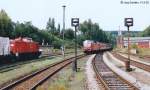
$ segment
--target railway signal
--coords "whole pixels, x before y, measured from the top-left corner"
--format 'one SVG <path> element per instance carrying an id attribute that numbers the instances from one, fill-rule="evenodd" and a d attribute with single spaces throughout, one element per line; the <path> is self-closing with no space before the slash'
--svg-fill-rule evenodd
<path id="1" fill-rule="evenodd" d="M 132 71 L 132 68 L 130 68 L 130 38 L 129 27 L 133 26 L 133 18 L 125 18 L 124 22 L 125 20 L 125 26 L 127 27 L 128 31 L 128 62 L 127 60 L 125 64 L 126 66 L 126 71 Z"/>
<path id="2" fill-rule="evenodd" d="M 132 26 L 133 26 L 133 18 L 125 18 L 125 26 L 129 27 Z"/>
<path id="3" fill-rule="evenodd" d="M 72 18 L 71 23 L 71 25 L 75 27 L 79 26 L 79 18 Z"/>
<path id="4" fill-rule="evenodd" d="M 75 26 L 75 61 L 74 59 L 72 67 L 73 71 L 76 71 L 77 73 L 77 38 L 76 31 L 77 33 L 77 28 L 79 25 L 79 18 L 72 18 L 71 20 L 71 24 L 74 28 Z"/>

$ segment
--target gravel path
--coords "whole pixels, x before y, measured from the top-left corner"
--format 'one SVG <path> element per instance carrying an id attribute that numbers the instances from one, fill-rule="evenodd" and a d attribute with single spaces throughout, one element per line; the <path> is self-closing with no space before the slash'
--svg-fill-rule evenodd
<path id="1" fill-rule="evenodd" d="M 86 72 L 87 78 L 87 82 L 88 86 L 87 84 L 89 90 L 100 90 L 100 88 L 96 80 L 94 71 L 92 65 L 92 60 L 95 56 L 96 55 L 92 55 L 89 59 L 86 64 Z"/>
<path id="2" fill-rule="evenodd" d="M 119 60 L 109 53 L 105 54 L 104 56 L 105 62 L 107 58 L 107 63 L 110 63 L 108 64 L 112 66 L 110 67 L 114 67 L 115 65 L 116 69 L 115 67 L 115 71 L 118 73 L 127 80 L 131 82 L 132 83 L 134 83 L 138 88 L 139 86 L 140 90 L 150 90 L 150 73 L 136 67 L 131 66 L 134 70 L 131 72 L 126 72 L 125 69 L 124 65 L 125 67 L 124 63 Z M 119 63 L 121 64 L 118 64 Z"/>

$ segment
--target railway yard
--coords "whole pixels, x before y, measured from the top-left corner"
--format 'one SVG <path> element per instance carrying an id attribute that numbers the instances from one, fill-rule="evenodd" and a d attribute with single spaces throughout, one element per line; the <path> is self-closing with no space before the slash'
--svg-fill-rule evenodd
<path id="1" fill-rule="evenodd" d="M 150 19 L 148 11 L 150 8 L 150 0 L 0 0 L 0 90 L 150 90 Z"/>
<path id="2" fill-rule="evenodd" d="M 128 72 L 125 69 L 125 61 L 127 61 L 127 54 L 125 53 L 120 53 L 115 51 L 103 52 L 99 52 L 101 53 L 87 55 L 82 53 L 84 51 L 78 51 L 78 65 L 77 72 L 73 71 L 72 70 L 72 65 L 74 58 L 74 54 L 71 50 L 65 54 L 65 58 L 59 53 L 61 52 L 54 52 L 58 54 L 46 53 L 42 54 L 42 56 L 38 59 L 16 62 L 12 64 L 2 65 L 1 64 L 0 71 L 0 90 L 149 90 L 150 88 L 150 67 L 149 58 L 146 59 L 140 58 L 134 55 L 131 55 L 131 65 L 132 71 Z"/>
<path id="3" fill-rule="evenodd" d="M 103 43 L 90 41 L 91 40 L 86 40 L 83 45 L 83 49 L 77 50 L 77 57 L 76 57 L 73 49 L 67 49 L 64 56 L 61 50 L 56 50 L 48 46 L 38 46 L 36 42 L 28 41 L 24 41 L 20 38 L 14 40 L 14 44 L 11 50 L 14 54 L 10 54 L 8 50 L 7 55 L 2 56 L 6 62 L 2 62 L 0 68 L 0 90 L 150 90 L 150 84 L 150 59 L 149 57 L 141 58 L 136 55 L 131 55 L 131 59 L 130 62 L 132 70 L 130 71 L 126 71 L 126 63 L 128 60 L 128 53 L 118 52 L 117 50 L 113 50 L 110 44 Z M 29 51 L 25 51 L 23 47 L 14 47 L 15 43 L 19 44 L 19 41 L 29 49 Z M 34 45 L 34 51 L 30 50 L 28 47 L 28 42 Z M 16 54 L 16 50 L 20 50 L 20 54 Z M 74 61 L 77 60 L 76 69 L 75 67 Z M 34 53 L 35 50 L 38 54 Z M 21 49 L 14 49 L 19 48 Z M 30 53 L 23 53 L 28 52 Z M 6 57 L 9 56 L 9 58 Z"/>

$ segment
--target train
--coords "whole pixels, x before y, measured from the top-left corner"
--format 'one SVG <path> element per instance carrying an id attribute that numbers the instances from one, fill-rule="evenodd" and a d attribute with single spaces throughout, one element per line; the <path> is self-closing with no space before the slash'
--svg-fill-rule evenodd
<path id="1" fill-rule="evenodd" d="M 3 62 L 7 62 L 15 60 L 17 61 L 18 60 L 22 60 L 31 59 L 38 58 L 41 54 L 41 52 L 39 48 L 39 43 L 32 40 L 32 38 L 23 37 L 25 38 L 20 37 L 15 39 L 11 39 L 7 37 L 0 37 L 0 63 L 1 61 Z"/>
<path id="2" fill-rule="evenodd" d="M 106 51 L 112 50 L 112 45 L 107 43 L 103 43 L 91 40 L 87 40 L 83 41 L 83 52 L 86 54 L 93 54 L 101 52 Z"/>

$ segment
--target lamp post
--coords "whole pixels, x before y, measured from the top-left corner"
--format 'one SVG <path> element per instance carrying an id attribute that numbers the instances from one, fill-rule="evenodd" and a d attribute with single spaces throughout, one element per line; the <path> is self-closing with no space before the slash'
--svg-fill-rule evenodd
<path id="1" fill-rule="evenodd" d="M 126 67 L 126 71 L 132 71 L 132 68 L 130 68 L 130 36 L 129 27 L 132 26 L 133 26 L 133 18 L 125 18 L 125 26 L 127 27 L 128 31 L 128 61 L 125 62 Z"/>
<path id="2" fill-rule="evenodd" d="M 62 49 L 62 53 L 65 59 L 65 50 L 64 37 L 65 25 L 65 7 L 67 6 L 63 5 L 62 8 L 63 6 L 63 31 L 62 29 L 63 33 L 63 42 Z"/>

